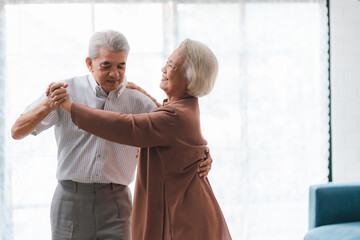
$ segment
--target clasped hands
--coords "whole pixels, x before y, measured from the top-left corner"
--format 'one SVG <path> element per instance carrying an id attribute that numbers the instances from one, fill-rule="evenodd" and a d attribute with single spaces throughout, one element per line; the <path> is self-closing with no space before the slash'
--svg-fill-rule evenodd
<path id="1" fill-rule="evenodd" d="M 67 90 L 68 84 L 62 83 L 61 82 L 57 83 L 52 82 L 47 88 L 46 91 L 46 95 L 48 99 L 48 103 L 50 108 L 53 110 L 57 109 L 59 106 L 65 110 L 65 111 L 70 112 L 72 102 L 69 100 Z"/>

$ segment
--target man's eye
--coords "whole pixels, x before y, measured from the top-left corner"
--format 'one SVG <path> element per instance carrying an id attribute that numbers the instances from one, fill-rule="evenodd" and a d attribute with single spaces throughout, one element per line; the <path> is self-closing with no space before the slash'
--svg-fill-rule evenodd
<path id="1" fill-rule="evenodd" d="M 102 66 L 103 69 L 109 69 L 111 67 L 109 66 Z"/>

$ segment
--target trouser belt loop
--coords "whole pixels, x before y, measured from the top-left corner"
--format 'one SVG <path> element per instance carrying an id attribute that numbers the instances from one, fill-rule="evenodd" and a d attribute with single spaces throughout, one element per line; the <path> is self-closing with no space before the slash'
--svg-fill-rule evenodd
<path id="1" fill-rule="evenodd" d="M 114 190 L 114 187 L 113 183 L 110 183 L 111 190 Z"/>
<path id="2" fill-rule="evenodd" d="M 77 187 L 77 182 L 73 182 L 74 192 L 77 193 L 78 185 Z"/>

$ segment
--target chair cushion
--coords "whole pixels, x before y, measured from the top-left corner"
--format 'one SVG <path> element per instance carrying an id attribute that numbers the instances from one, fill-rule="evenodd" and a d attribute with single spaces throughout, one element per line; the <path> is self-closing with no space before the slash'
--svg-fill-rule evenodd
<path id="1" fill-rule="evenodd" d="M 305 234 L 304 240 L 359 240 L 360 238 L 360 222 L 353 222 L 349 223 L 345 223 L 335 224 L 326 225 L 314 228 L 309 230 L 306 235 Z"/>

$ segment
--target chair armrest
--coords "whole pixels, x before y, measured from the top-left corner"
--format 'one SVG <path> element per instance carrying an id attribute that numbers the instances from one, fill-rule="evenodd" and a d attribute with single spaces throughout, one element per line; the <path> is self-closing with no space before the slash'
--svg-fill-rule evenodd
<path id="1" fill-rule="evenodd" d="M 317 185 L 310 186 L 309 199 L 309 229 L 324 225 L 331 224 L 349 222 L 360 221 L 360 183 L 329 183 L 325 184 Z"/>

